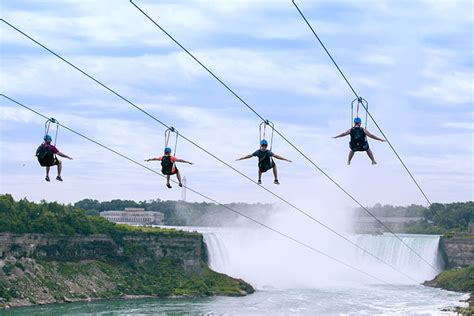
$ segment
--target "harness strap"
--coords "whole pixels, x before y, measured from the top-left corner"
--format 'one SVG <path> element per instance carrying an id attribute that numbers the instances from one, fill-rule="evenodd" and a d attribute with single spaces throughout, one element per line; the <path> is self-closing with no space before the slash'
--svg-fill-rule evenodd
<path id="1" fill-rule="evenodd" d="M 165 138 L 165 148 L 168 147 L 171 133 L 173 132 L 176 133 L 175 144 L 174 149 L 173 156 L 176 156 L 177 145 L 178 141 L 179 132 L 173 127 L 171 127 L 164 131 L 166 132 L 164 134 Z"/>
<path id="2" fill-rule="evenodd" d="M 49 118 L 45 123 L 45 131 L 44 135 L 48 135 L 50 130 L 51 124 L 51 123 L 56 124 L 56 130 L 54 140 L 54 147 L 57 143 L 57 140 L 59 127 L 59 123 L 56 119 L 52 118 Z"/>
<path id="3" fill-rule="evenodd" d="M 368 118 L 368 108 L 369 106 L 368 101 L 361 97 L 357 97 L 359 98 L 354 99 L 351 104 L 351 126 L 353 126 L 353 120 L 355 117 L 359 117 L 360 108 L 360 104 L 366 110 L 365 121 L 365 128 L 367 128 Z M 356 116 L 354 116 L 354 104 L 357 100 L 356 112 Z"/>
<path id="4" fill-rule="evenodd" d="M 274 125 L 271 121 L 267 120 L 264 120 L 259 126 L 259 135 L 260 137 L 259 142 L 264 139 L 266 139 L 266 130 L 267 126 L 270 126 L 271 130 L 271 135 L 269 147 L 271 151 L 272 149 L 273 143 L 274 129 Z"/>

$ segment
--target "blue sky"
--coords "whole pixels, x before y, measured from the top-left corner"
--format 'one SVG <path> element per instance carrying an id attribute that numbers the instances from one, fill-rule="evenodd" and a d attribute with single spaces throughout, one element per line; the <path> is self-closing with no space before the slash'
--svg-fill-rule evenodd
<path id="1" fill-rule="evenodd" d="M 297 1 L 359 94 L 369 101 L 371 112 L 432 201 L 446 202 L 472 200 L 474 179 L 473 45 L 473 3 L 469 1 Z M 354 97 L 289 0 L 261 1 L 212 1 L 208 0 L 168 1 L 136 0 L 138 4 L 265 117 L 275 122 L 277 128 L 364 204 L 385 203 L 399 204 L 424 203 L 424 199 L 387 145 L 374 141 L 370 142 L 379 164 L 372 167 L 365 154 L 357 154 L 352 165 L 346 166 L 348 140 L 330 138 L 349 128 L 350 103 Z M 1 17 L 30 35 L 179 131 L 251 177 L 256 177 L 256 161 L 233 161 L 257 148 L 259 120 L 143 16 L 127 1 L 2 1 Z M 1 22 L 1 92 L 56 119 L 64 124 L 140 161 L 162 153 L 164 128 Z M 106 200 L 117 198 L 144 199 L 180 199 L 179 189 L 167 190 L 161 178 L 63 130 L 59 132 L 58 148 L 75 159 L 64 163 L 64 183 L 44 182 L 44 172 L 35 161 L 34 152 L 43 137 L 43 120 L 2 98 L 0 112 L 1 179 L 0 192 L 37 201 L 43 199 L 73 202 L 83 198 Z M 178 157 L 196 162 L 194 166 L 179 166 L 190 186 L 220 201 L 273 202 L 273 197 L 182 140 L 178 146 Z M 291 201 L 311 206 L 314 202 L 352 207 L 352 202 L 281 139 L 275 138 L 273 151 L 293 160 L 293 164 L 278 162 L 281 186 L 273 186 L 269 173 L 264 176 L 264 184 Z M 200 201 L 199 197 L 188 194 L 188 199 Z M 379 134 L 372 122 L 368 129 Z M 148 163 L 159 171 L 159 164 Z"/>

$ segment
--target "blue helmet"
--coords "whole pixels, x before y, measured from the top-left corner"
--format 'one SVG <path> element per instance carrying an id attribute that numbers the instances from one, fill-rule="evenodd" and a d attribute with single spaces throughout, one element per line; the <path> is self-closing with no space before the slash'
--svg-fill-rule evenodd
<path id="1" fill-rule="evenodd" d="M 164 149 L 164 153 L 166 154 L 170 154 L 172 151 L 173 150 L 169 147 L 167 147 Z"/>
<path id="2" fill-rule="evenodd" d="M 361 123 L 361 119 L 359 117 L 355 117 L 357 118 L 354 118 L 354 123 L 356 124 L 360 124 Z"/>
<path id="3" fill-rule="evenodd" d="M 51 136 L 46 134 L 43 139 L 45 140 L 43 141 L 52 141 L 52 137 Z"/>
<path id="4" fill-rule="evenodd" d="M 263 138 L 260 142 L 260 145 L 263 146 L 267 146 L 268 145 L 268 141 L 264 139 Z"/>

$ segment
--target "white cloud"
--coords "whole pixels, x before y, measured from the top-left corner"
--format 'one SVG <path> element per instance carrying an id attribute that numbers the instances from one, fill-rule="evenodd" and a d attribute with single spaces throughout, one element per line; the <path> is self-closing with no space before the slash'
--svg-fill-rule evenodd
<path id="1" fill-rule="evenodd" d="M 474 130 L 474 122 L 447 122 L 442 124 L 443 127 L 453 128 L 457 129 L 461 129 Z"/>
<path id="2" fill-rule="evenodd" d="M 452 51 L 445 49 L 427 49 L 425 53 L 425 58 L 422 71 L 422 77 L 425 82 L 420 83 L 417 88 L 408 93 L 420 98 L 424 98 L 430 100 L 437 100 L 442 101 L 443 105 L 469 104 L 473 104 L 474 87 L 474 83 L 472 75 L 472 67 L 468 66 L 461 68 L 455 66 L 457 60 L 462 58 L 459 52 Z"/>
<path id="3" fill-rule="evenodd" d="M 472 74 L 465 72 L 458 72 L 451 74 L 444 74 L 440 73 L 436 74 L 431 74 L 426 78 L 435 81 L 431 84 L 423 84 L 416 90 L 409 91 L 410 94 L 419 98 L 425 98 L 423 99 L 443 101 L 443 104 L 472 104 L 473 100 L 474 84 L 472 80 Z"/>
<path id="4" fill-rule="evenodd" d="M 373 64 L 386 65 L 391 66 L 395 64 L 393 57 L 387 55 L 375 54 L 368 54 L 370 55 L 366 55 L 363 57 L 363 61 L 369 63 Z"/>

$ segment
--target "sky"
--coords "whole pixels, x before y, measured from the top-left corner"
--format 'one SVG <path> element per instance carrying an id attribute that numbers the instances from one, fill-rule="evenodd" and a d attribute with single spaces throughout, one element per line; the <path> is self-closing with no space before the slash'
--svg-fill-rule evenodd
<path id="1" fill-rule="evenodd" d="M 369 110 L 432 202 L 449 202 L 474 200 L 473 16 L 473 1 L 420 0 L 416 1 L 305 1 L 298 4 L 357 92 L 369 102 Z M 198 0 L 176 1 L 134 1 L 227 84 L 338 183 L 364 205 L 383 204 L 427 204 L 387 143 L 368 140 L 379 165 L 372 166 L 365 153 L 357 153 L 351 166 L 347 166 L 348 138 L 331 139 L 350 127 L 352 92 L 289 0 L 255 1 Z M 99 80 L 183 135 L 256 181 L 257 160 L 234 161 L 258 149 L 260 119 L 232 95 L 127 1 L 34 1 L 2 0 L 1 17 Z M 158 171 L 160 164 L 143 160 L 161 155 L 164 145 L 164 127 L 26 38 L 2 22 L 0 26 L 1 44 L 1 93 L 26 105 Z M 82 199 L 178 200 L 181 196 L 180 188 L 166 189 L 163 178 L 60 128 L 57 141 L 57 148 L 75 160 L 63 160 L 63 182 L 47 182 L 34 154 L 44 135 L 44 119 L 0 96 L 0 192 L 35 201 L 45 200 L 72 203 Z M 294 204 L 309 206 L 316 205 L 354 207 L 355 203 L 281 138 L 275 135 L 272 151 L 294 162 L 277 161 L 281 186 L 273 185 L 270 172 L 263 176 L 263 185 Z M 274 197 L 181 138 L 178 143 L 176 156 L 196 164 L 178 164 L 190 187 L 220 202 L 276 202 Z M 203 201 L 203 197 L 187 192 L 188 201 Z M 370 120 L 367 128 L 375 135 L 381 134 Z"/>

